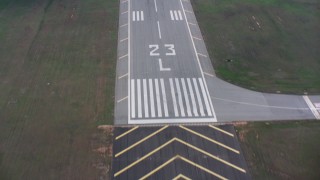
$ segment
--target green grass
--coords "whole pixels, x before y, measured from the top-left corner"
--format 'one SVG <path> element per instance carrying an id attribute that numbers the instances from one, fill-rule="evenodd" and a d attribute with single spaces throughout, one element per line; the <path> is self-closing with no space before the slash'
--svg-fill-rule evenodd
<path id="1" fill-rule="evenodd" d="M 252 88 L 259 91 L 272 92 L 280 91 L 286 93 L 303 94 L 305 91 L 311 94 L 320 94 L 320 50 L 320 38 L 319 34 L 320 30 L 320 2 L 315 0 L 244 0 L 240 1 L 234 0 L 194 0 L 192 2 L 195 13 L 217 75 L 223 79 L 247 88 Z M 233 62 L 227 62 L 226 59 L 231 59 Z"/>
<path id="2" fill-rule="evenodd" d="M 16 0 L 14 1 L 0 1 L 0 103 L 0 179 L 98 179 L 102 170 L 94 165 L 102 159 L 107 160 L 104 156 L 93 152 L 93 149 L 103 146 L 107 143 L 102 141 L 106 136 L 95 128 L 101 124 L 113 124 L 114 92 L 117 38 L 118 8 L 118 1 L 112 0 L 27 0 Z"/>
<path id="3" fill-rule="evenodd" d="M 261 122 L 251 123 L 244 125 L 237 125 L 236 127 L 243 152 L 253 179 L 319 179 L 320 175 L 319 171 L 320 165 L 320 145 L 319 141 L 320 135 L 320 121 L 292 121 L 290 122 Z"/>

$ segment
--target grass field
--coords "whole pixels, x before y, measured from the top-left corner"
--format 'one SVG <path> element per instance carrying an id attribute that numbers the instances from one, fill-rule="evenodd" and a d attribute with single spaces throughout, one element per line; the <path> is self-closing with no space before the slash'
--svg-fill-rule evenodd
<path id="1" fill-rule="evenodd" d="M 320 94 L 320 33 L 320 1 L 316 0 L 206 0 L 191 0 L 201 30 L 217 75 L 223 79 L 240 86 L 259 91 L 272 92 L 280 91 L 286 93 L 302 94 L 306 91 L 310 94 Z"/>
<path id="2" fill-rule="evenodd" d="M 105 147 L 110 138 L 106 138 L 105 132 L 110 135 L 112 131 L 97 130 L 97 126 L 101 124 L 113 124 L 114 88 L 117 40 L 118 6 L 118 1 L 114 0 L 0 0 L 0 7 L 0 137 L 0 179 L 97 179 L 101 176 L 106 176 L 106 165 L 108 158 L 102 150 L 94 151 L 94 149 Z"/>
<path id="3" fill-rule="evenodd" d="M 257 179 L 261 180 L 266 179 L 270 179 L 274 180 L 279 179 L 320 179 L 320 145 L 319 141 L 320 137 L 320 121 L 304 121 L 299 122 L 295 121 L 289 122 L 275 122 L 269 123 L 261 122 L 251 123 L 244 125 L 237 125 L 236 127 L 243 152 L 253 179 Z"/>

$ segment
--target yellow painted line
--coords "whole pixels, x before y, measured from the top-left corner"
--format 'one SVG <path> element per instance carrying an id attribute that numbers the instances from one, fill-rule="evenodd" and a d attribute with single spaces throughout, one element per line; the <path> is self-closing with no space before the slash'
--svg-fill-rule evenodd
<path id="1" fill-rule="evenodd" d="M 186 180 L 193 180 L 191 179 L 186 176 L 182 174 L 179 174 L 179 175 L 172 179 L 173 180 L 185 179 Z"/>
<path id="2" fill-rule="evenodd" d="M 239 151 L 232 148 L 219 142 L 212 139 L 208 137 L 194 131 L 181 125 L 179 127 L 191 133 L 201 137 L 207 140 L 220 146 L 225 148 L 238 154 L 240 154 L 240 152 Z"/>
<path id="3" fill-rule="evenodd" d="M 134 162 L 127 166 L 121 170 L 114 174 L 114 178 L 115 177 L 119 175 L 130 168 L 134 166 L 140 162 L 147 158 L 153 154 L 158 151 L 172 142 L 175 141 L 176 138 L 174 138 L 168 141 L 164 144 L 155 149 L 147 154 L 141 158 L 140 158 Z"/>
<path id="4" fill-rule="evenodd" d="M 136 126 L 134 127 L 120 135 L 115 138 L 115 140 L 117 140 L 126 135 L 139 128 L 139 126 Z"/>
<path id="5" fill-rule="evenodd" d="M 166 166 L 170 163 L 177 159 L 180 159 L 206 172 L 217 177 L 218 178 L 223 180 L 227 180 L 228 179 L 224 177 L 204 167 L 185 158 L 179 155 L 176 156 L 170 159 L 150 172 L 139 179 L 139 180 L 143 180 L 149 177 L 153 174 L 160 170 L 161 169 Z"/>
<path id="6" fill-rule="evenodd" d="M 220 179 L 224 180 L 228 180 L 228 179 L 208 169 L 198 164 L 193 162 L 188 159 L 185 158 L 181 156 L 179 156 L 180 159 L 192 165 L 201 169 L 202 170 L 207 172 L 208 173 L 213 174 L 211 175 L 215 176 Z"/>
<path id="7" fill-rule="evenodd" d="M 143 142 L 150 138 L 151 137 L 157 134 L 162 131 L 168 127 L 168 125 L 165 126 L 151 134 L 137 142 L 125 149 L 115 155 L 115 157 L 117 157 L 131 149 Z"/>
<path id="8" fill-rule="evenodd" d="M 232 137 L 234 137 L 234 135 L 233 134 L 226 131 L 222 129 L 212 125 L 210 125 L 208 126 L 223 133 L 228 135 Z"/>
<path id="9" fill-rule="evenodd" d="M 195 149 L 195 150 L 200 152 L 218 161 L 236 169 L 244 173 L 245 173 L 247 172 L 243 169 L 237 166 L 222 159 L 207 152 L 201 149 L 186 142 L 177 138 L 178 139 L 174 139 L 177 141 L 193 149 Z"/>

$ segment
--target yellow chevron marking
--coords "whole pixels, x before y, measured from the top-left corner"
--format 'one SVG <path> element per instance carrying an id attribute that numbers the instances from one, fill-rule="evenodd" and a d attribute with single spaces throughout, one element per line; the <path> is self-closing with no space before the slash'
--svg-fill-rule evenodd
<path id="1" fill-rule="evenodd" d="M 140 158 L 134 162 L 127 166 L 121 170 L 114 174 L 114 178 L 115 177 L 119 175 L 125 171 L 139 163 L 147 158 L 158 151 L 171 143 L 175 141 L 177 141 L 191 148 L 208 156 L 229 166 L 234 168 L 242 172 L 246 173 L 247 172 L 243 169 L 222 159 L 207 152 L 188 143 L 180 139 L 175 137 L 176 138 L 173 138 L 162 145 L 158 147 L 144 156 Z"/>
<path id="2" fill-rule="evenodd" d="M 134 127 L 120 135 L 115 138 L 115 140 L 117 140 L 126 135 L 130 133 L 140 127 L 138 126 L 136 126 Z"/>
<path id="3" fill-rule="evenodd" d="M 147 174 L 140 178 L 139 180 L 143 180 L 147 178 L 158 171 L 162 168 L 164 167 L 173 161 L 177 159 L 180 159 L 206 172 L 218 178 L 223 180 L 227 180 L 228 179 L 224 177 L 204 167 L 198 164 L 191 161 L 190 160 L 179 155 L 176 156 L 170 159 L 166 162 L 161 165 Z"/>
<path id="4" fill-rule="evenodd" d="M 233 134 L 226 131 L 222 129 L 212 125 L 210 125 L 208 126 L 223 133 L 228 135 L 232 137 L 234 137 L 234 135 Z"/>
<path id="5" fill-rule="evenodd" d="M 149 135 L 137 142 L 125 149 L 115 155 L 115 157 L 117 157 L 131 149 L 143 142 L 150 138 L 151 137 L 157 134 L 162 131 L 168 127 L 170 126 L 167 125 L 165 126 Z"/>
<path id="6" fill-rule="evenodd" d="M 208 137 L 194 131 L 181 125 L 179 127 L 191 133 L 201 137 L 207 140 L 220 146 L 225 148 L 238 154 L 240 154 L 240 152 L 239 151 L 232 148 L 223 144 Z"/>
<path id="7" fill-rule="evenodd" d="M 179 175 L 172 179 L 173 180 L 177 180 L 181 179 L 188 180 L 193 180 L 191 179 L 186 176 L 182 174 L 179 174 Z"/>

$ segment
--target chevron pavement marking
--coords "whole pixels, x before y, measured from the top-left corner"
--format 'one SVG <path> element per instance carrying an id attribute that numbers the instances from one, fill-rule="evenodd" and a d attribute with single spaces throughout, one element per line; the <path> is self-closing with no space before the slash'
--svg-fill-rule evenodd
<path id="1" fill-rule="evenodd" d="M 182 174 L 179 174 L 179 175 L 173 178 L 172 180 L 178 180 L 182 179 L 187 180 L 193 180 Z"/>

